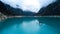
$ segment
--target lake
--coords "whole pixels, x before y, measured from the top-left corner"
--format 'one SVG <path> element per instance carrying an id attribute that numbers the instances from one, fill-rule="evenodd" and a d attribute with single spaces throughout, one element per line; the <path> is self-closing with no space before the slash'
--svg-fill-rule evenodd
<path id="1" fill-rule="evenodd" d="M 9 18 L 1 22 L 0 23 L 0 34 L 60 34 L 60 18 L 58 17 L 23 17 L 19 18 Z"/>

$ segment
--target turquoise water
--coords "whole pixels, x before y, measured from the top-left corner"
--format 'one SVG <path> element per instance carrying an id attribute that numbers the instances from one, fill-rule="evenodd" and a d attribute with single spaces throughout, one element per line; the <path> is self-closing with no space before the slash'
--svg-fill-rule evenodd
<path id="1" fill-rule="evenodd" d="M 24 17 L 20 18 L 9 18 L 1 22 L 0 23 L 0 34 L 60 34 L 60 18 L 58 17 Z"/>

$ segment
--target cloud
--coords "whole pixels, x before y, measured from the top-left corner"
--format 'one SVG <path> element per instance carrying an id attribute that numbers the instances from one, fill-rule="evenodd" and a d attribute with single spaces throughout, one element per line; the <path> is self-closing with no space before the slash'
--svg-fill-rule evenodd
<path id="1" fill-rule="evenodd" d="M 38 13 L 41 8 L 44 7 L 45 7 L 52 3 L 56 1 L 57 0 L 1 0 L 2 2 L 9 5 L 14 8 L 18 8 L 23 10 L 24 11 L 28 11 L 36 13 Z"/>

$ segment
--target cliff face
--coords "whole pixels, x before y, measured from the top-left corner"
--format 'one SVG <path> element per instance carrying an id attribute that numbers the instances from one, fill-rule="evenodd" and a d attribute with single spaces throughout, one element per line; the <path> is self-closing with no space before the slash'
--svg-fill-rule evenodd
<path id="1" fill-rule="evenodd" d="M 3 15 L 0 11 L 0 21 L 1 21 L 7 18 L 7 16 Z"/>

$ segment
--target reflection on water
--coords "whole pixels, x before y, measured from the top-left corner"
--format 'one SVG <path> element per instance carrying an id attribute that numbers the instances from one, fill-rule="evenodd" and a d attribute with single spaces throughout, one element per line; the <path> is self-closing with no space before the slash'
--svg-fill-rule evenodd
<path id="1" fill-rule="evenodd" d="M 39 21 L 37 20 L 34 20 L 30 21 L 23 21 L 22 27 L 24 31 L 29 33 L 30 31 L 30 33 L 35 32 L 37 32 L 39 29 Z"/>
<path id="2" fill-rule="evenodd" d="M 48 19 L 49 21 L 48 21 L 46 21 L 47 20 L 42 18 L 43 19 L 40 18 L 34 18 L 30 17 L 32 18 L 12 18 L 8 19 L 3 22 L 1 22 L 1 28 L 0 26 L 1 34 L 59 34 L 57 28 L 55 28 L 45 23 L 42 23 L 43 20 L 43 22 L 47 22 L 50 23 L 48 22 L 51 21 L 52 23 L 54 22 L 50 20 Z"/>

